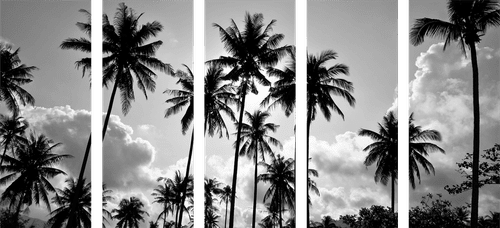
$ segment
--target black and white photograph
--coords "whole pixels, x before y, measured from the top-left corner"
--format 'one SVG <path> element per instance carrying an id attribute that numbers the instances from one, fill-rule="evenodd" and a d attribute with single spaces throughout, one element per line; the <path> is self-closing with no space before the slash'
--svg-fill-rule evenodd
<path id="1" fill-rule="evenodd" d="M 205 86 L 205 197 L 205 228 L 223 227 L 295 227 L 295 139 L 294 135 L 295 79 L 295 15 L 295 2 L 290 0 L 252 1 L 208 0 L 205 4 L 206 13 L 205 24 L 206 65 Z"/>
<path id="2" fill-rule="evenodd" d="M 409 96 L 410 116 L 409 130 L 410 168 L 410 227 L 500 227 L 500 222 L 500 85 L 500 4 L 494 0 L 459 1 L 455 0 L 441 1 L 422 1 L 410 0 Z"/>
<path id="3" fill-rule="evenodd" d="M 91 46 L 90 1 L 2 1 L 1 61 L 0 102 L 1 120 L 0 127 L 2 154 L 0 165 L 0 227 L 91 227 L 90 208 L 90 126 Z M 103 5 L 103 74 L 103 105 L 103 154 L 93 156 L 103 156 L 103 227 L 179 227 L 193 223 L 190 205 L 192 194 L 192 183 L 183 181 L 186 170 L 190 138 L 186 134 L 180 118 L 172 115 L 172 97 L 182 85 L 178 80 L 183 78 L 192 63 L 192 1 L 162 2 L 125 2 L 105 1 Z"/>
<path id="4" fill-rule="evenodd" d="M 309 0 L 307 7 L 307 128 L 308 184 L 308 193 L 309 203 L 306 214 L 309 227 L 397 227 L 398 197 L 397 185 L 398 125 L 397 119 L 398 45 L 398 2 L 394 0 L 362 1 L 331 1 Z"/>

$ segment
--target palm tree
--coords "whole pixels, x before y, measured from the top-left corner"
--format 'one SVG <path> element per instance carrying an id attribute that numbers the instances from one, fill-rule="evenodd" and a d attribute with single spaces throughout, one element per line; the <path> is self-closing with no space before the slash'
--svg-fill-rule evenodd
<path id="1" fill-rule="evenodd" d="M 219 30 L 221 40 L 230 56 L 222 56 L 218 59 L 209 61 L 210 62 L 217 63 L 225 67 L 231 67 L 230 71 L 225 77 L 235 82 L 239 81 L 239 96 L 241 100 L 240 112 L 238 122 L 242 124 L 246 95 L 249 89 L 254 93 L 258 93 L 255 84 L 255 80 L 265 86 L 269 86 L 270 82 L 261 72 L 261 67 L 270 67 L 276 65 L 289 46 L 279 47 L 279 43 L 284 39 L 284 34 L 270 34 L 277 20 L 272 20 L 266 27 L 263 22 L 264 18 L 262 14 L 251 14 L 246 12 L 244 22 L 244 30 L 240 31 L 234 20 L 231 20 L 231 25 L 225 29 L 218 24 L 214 23 L 213 26 Z M 238 128 L 235 151 L 232 187 L 229 227 L 233 228 L 234 224 L 234 212 L 238 166 L 238 160 L 239 146 L 241 130 L 240 125 Z"/>
<path id="2" fill-rule="evenodd" d="M 344 79 L 338 78 L 340 74 L 348 75 L 349 71 L 347 66 L 343 64 L 336 64 L 332 67 L 326 68 L 325 65 L 329 60 L 333 60 L 337 58 L 337 53 L 331 50 L 321 51 L 320 56 L 308 55 L 307 66 L 307 103 L 308 107 L 307 112 L 307 149 L 306 154 L 309 159 L 309 139 L 311 122 L 315 120 L 316 116 L 316 106 L 320 109 L 327 121 L 329 121 L 331 117 L 331 109 L 338 114 L 344 119 L 344 115 L 331 96 L 332 95 L 340 96 L 346 100 L 350 106 L 354 107 L 355 103 L 355 99 L 351 94 L 354 89 L 352 83 Z M 307 208 L 307 222 L 309 225 L 309 205 Z M 309 170 L 309 162 L 307 162 L 307 170 Z"/>
<path id="3" fill-rule="evenodd" d="M 115 198 L 109 195 L 113 191 L 109 189 L 108 190 L 105 184 L 102 185 L 103 190 L 102 195 L 102 206 L 103 224 L 103 228 L 105 228 L 105 226 L 104 222 L 108 223 L 110 222 L 106 219 L 108 218 L 112 219 L 112 215 L 110 211 L 106 209 L 107 205 L 107 202 L 114 199 Z"/>
<path id="4" fill-rule="evenodd" d="M 279 224 L 281 224 L 282 220 L 280 217 L 281 212 L 279 208 L 272 204 L 268 203 L 264 205 L 265 206 L 268 213 L 269 214 L 260 221 L 262 222 L 258 224 L 262 227 L 268 228 L 266 227 L 270 227 L 269 228 L 275 227 Z"/>
<path id="5" fill-rule="evenodd" d="M 383 125 L 379 124 L 379 133 L 374 132 L 369 130 L 361 129 L 358 135 L 371 137 L 375 142 L 367 146 L 363 151 L 371 151 L 364 162 L 368 166 L 377 160 L 377 168 L 375 178 L 376 182 L 380 181 L 386 186 L 389 176 L 392 181 L 392 202 L 391 207 L 394 208 L 394 184 L 397 177 L 397 120 L 393 112 L 389 112 L 384 118 Z M 423 156 L 428 156 L 429 152 L 438 151 L 444 153 L 444 150 L 434 144 L 425 141 L 430 140 L 441 141 L 441 134 L 435 130 L 422 130 L 420 126 L 415 126 L 413 122 L 413 113 L 409 119 L 410 145 L 409 166 L 410 168 L 409 177 L 412 188 L 415 188 L 415 174 L 420 181 L 420 172 L 418 166 L 418 162 L 422 166 L 427 174 L 434 173 L 434 166 Z"/>
<path id="6" fill-rule="evenodd" d="M 189 175 L 186 182 L 185 178 L 179 170 L 177 170 L 173 179 L 162 177 L 158 178 L 158 181 L 165 181 L 171 190 L 173 194 L 173 198 L 171 200 L 173 201 L 175 208 L 174 210 L 176 211 L 175 220 L 176 228 L 182 221 L 182 217 L 179 216 L 180 212 L 188 209 L 181 201 L 184 196 L 189 198 L 193 198 L 193 176 Z"/>
<path id="7" fill-rule="evenodd" d="M 32 132 L 27 141 L 22 143 L 17 146 L 14 158 L 8 155 L 2 156 L 6 163 L 0 167 L 0 172 L 7 172 L 8 174 L 0 179 L 0 186 L 8 183 L 12 181 L 1 196 L 1 201 L 10 201 L 10 208 L 16 207 L 15 214 L 18 218 L 23 205 L 31 206 L 34 203 L 38 205 L 42 200 L 50 212 L 50 206 L 48 194 L 56 190 L 48 180 L 60 174 L 65 175 L 65 172 L 53 167 L 66 158 L 73 157 L 70 155 L 59 155 L 52 152 L 61 143 L 55 143 L 42 134 L 37 136 Z"/>
<path id="8" fill-rule="evenodd" d="M 232 191 L 230 186 L 228 185 L 226 185 L 223 189 L 222 187 L 222 191 L 219 196 L 221 200 L 220 203 L 225 202 L 226 205 L 225 210 L 225 221 L 224 228 L 226 228 L 227 222 L 227 210 L 228 202 L 231 197 Z"/>
<path id="9" fill-rule="evenodd" d="M 48 221 L 52 228 L 58 228 L 62 227 L 65 222 L 71 217 L 77 222 L 75 227 L 80 228 L 85 228 L 90 227 L 91 223 L 91 184 L 89 183 L 85 184 L 83 190 L 80 195 L 76 195 L 76 191 L 77 183 L 73 178 L 69 178 L 65 181 L 68 185 L 63 189 L 65 190 L 57 189 L 57 194 L 52 198 L 52 202 L 60 207 L 50 213 L 51 218 Z M 72 199 L 77 197 L 78 201 L 78 207 L 76 208 L 76 212 L 70 212 L 70 207 Z"/>
<path id="10" fill-rule="evenodd" d="M 26 142 L 26 138 L 24 136 L 25 131 L 29 125 L 27 121 L 22 117 L 16 115 L 18 114 L 14 114 L 10 117 L 0 114 L 0 135 L 2 138 L 1 144 L 4 148 L 3 154 L 0 160 L 0 168 L 3 163 L 3 158 L 6 154 L 8 147 L 14 150 L 14 146 L 22 142 Z"/>
<path id="11" fill-rule="evenodd" d="M 333 218 L 332 220 L 331 216 L 324 216 L 321 221 L 322 222 L 315 222 L 313 226 L 315 228 L 337 228 L 336 223 L 335 225 Z"/>
<path id="12" fill-rule="evenodd" d="M 151 194 L 154 198 L 153 204 L 154 203 L 156 203 L 163 204 L 163 208 L 162 212 L 158 215 L 156 222 L 162 217 L 163 217 L 163 227 L 166 228 L 167 226 L 167 222 L 166 220 L 169 213 L 173 214 L 175 206 L 175 194 L 172 187 L 171 182 L 172 181 L 166 181 L 162 184 L 164 185 L 159 185 L 154 189 L 152 194 Z M 162 178 L 159 178 L 158 181 L 162 181 Z"/>
<path id="13" fill-rule="evenodd" d="M 205 210 L 205 228 L 220 228 L 220 226 L 218 224 L 218 220 L 220 217 L 220 216 L 216 214 L 214 210 Z"/>
<path id="14" fill-rule="evenodd" d="M 480 143 L 479 139 L 480 135 L 480 118 L 479 95 L 479 76 L 476 52 L 476 44 L 480 42 L 482 37 L 486 32 L 489 27 L 500 26 L 500 5 L 497 0 L 473 0 L 469 1 L 449 0 L 448 4 L 449 22 L 437 19 L 425 18 L 416 19 L 416 20 L 410 32 L 410 42 L 415 46 L 419 45 L 424 42 L 426 36 L 445 39 L 444 49 L 453 41 L 457 41 L 464 54 L 466 53 L 466 48 L 470 49 L 473 84 L 473 110 L 474 122 L 472 182 L 472 190 L 471 227 L 477 227 L 478 215 L 479 185 L 479 163 Z"/>
<path id="15" fill-rule="evenodd" d="M 222 184 L 215 179 L 216 178 L 208 179 L 205 177 L 204 189 L 205 195 L 205 210 L 209 209 L 210 210 L 216 209 L 215 208 L 213 204 L 214 198 L 215 200 L 214 195 L 220 195 L 223 191 L 219 186 Z"/>
<path id="16" fill-rule="evenodd" d="M 33 75 L 30 73 L 38 68 L 34 66 L 26 66 L 25 64 L 21 64 L 21 61 L 18 55 L 20 50 L 18 47 L 14 52 L 11 45 L 0 43 L 0 67 L 1 71 L 0 82 L 0 101 L 5 102 L 6 106 L 14 115 L 18 114 L 20 105 L 26 106 L 27 104 L 34 105 L 35 101 L 32 95 L 21 87 L 26 84 L 32 82 Z"/>
<path id="17" fill-rule="evenodd" d="M 294 169 L 295 161 L 290 158 L 285 160 L 284 157 L 278 154 L 275 158 L 273 155 L 270 164 L 263 162 L 258 163 L 266 168 L 266 173 L 259 175 L 258 180 L 266 182 L 271 184 L 265 194 L 264 199 L 264 203 L 267 199 L 271 198 L 270 206 L 278 208 L 279 216 L 279 227 L 282 228 L 282 212 L 284 209 L 284 207 L 288 207 L 293 214 L 295 210 L 294 206 L 295 200 L 295 191 L 292 185 L 294 184 L 295 178 Z"/>
<path id="18" fill-rule="evenodd" d="M 416 126 L 413 122 L 413 112 L 409 119 L 409 146 L 410 150 L 409 161 L 409 167 L 410 171 L 409 175 L 409 179 L 413 189 L 415 189 L 415 179 L 414 175 L 416 175 L 418 179 L 420 185 L 420 174 L 417 162 L 422 166 L 427 174 L 433 173 L 434 176 L 435 172 L 433 165 L 424 157 L 429 155 L 428 152 L 437 152 L 446 153 L 443 149 L 433 143 L 425 142 L 429 140 L 437 141 L 441 141 L 441 136 L 439 132 L 435 130 L 422 130 L 420 126 Z"/>
<path id="19" fill-rule="evenodd" d="M 142 210 L 144 206 L 142 202 L 138 198 L 134 197 L 130 197 L 130 199 L 122 199 L 117 209 L 113 209 L 112 213 L 117 213 L 113 217 L 113 219 L 118 219 L 117 228 L 138 228 L 140 221 L 144 222 L 144 215 L 150 216 L 147 212 Z"/>
<path id="20" fill-rule="evenodd" d="M 382 125 L 379 122 L 379 133 L 370 130 L 362 129 L 357 133 L 361 136 L 367 136 L 374 140 L 375 142 L 365 147 L 362 151 L 370 151 L 364 162 L 365 166 L 369 166 L 376 162 L 377 162 L 377 168 L 375 174 L 375 182 L 380 182 L 386 186 L 390 178 L 391 180 L 391 210 L 394 214 L 395 192 L 395 183 L 397 178 L 398 144 L 398 122 L 392 111 L 390 111 L 384 116 Z"/>
<path id="21" fill-rule="evenodd" d="M 144 94 L 147 100 L 147 91 L 155 92 L 156 84 L 154 80 L 157 76 L 150 68 L 156 69 L 169 74 L 174 74 L 171 66 L 154 57 L 156 52 L 162 44 L 162 41 L 157 41 L 147 44 L 144 43 L 150 38 L 155 36 L 162 31 L 163 27 L 159 22 L 155 21 L 139 26 L 138 21 L 142 14 L 137 15 L 133 9 L 127 7 L 124 3 L 120 3 L 114 18 L 114 24 L 110 24 L 107 14 L 103 16 L 103 51 L 106 56 L 103 57 L 103 85 L 107 88 L 113 82 L 113 87 L 107 112 L 104 122 L 103 127 L 102 139 L 104 140 L 117 89 L 119 88 L 122 101 L 122 113 L 126 116 L 131 107 L 131 103 L 135 98 L 133 87 L 134 75 L 137 81 L 137 86 Z M 60 46 L 63 49 L 71 49 L 89 52 L 90 48 L 90 42 L 86 38 L 74 39 L 70 38 L 65 40 Z M 91 138 L 89 137 L 79 178 L 82 179 L 89 153 Z M 85 26 L 78 26 L 85 32 L 90 32 L 90 24 Z M 71 227 L 73 221 L 69 221 L 67 227 Z M 84 58 L 80 61 L 84 62 Z"/>
<path id="22" fill-rule="evenodd" d="M 246 112 L 247 121 L 250 123 L 235 124 L 241 129 L 240 134 L 239 141 L 235 142 L 236 146 L 240 146 L 237 144 L 243 143 L 239 153 L 240 157 L 246 155 L 250 159 L 254 159 L 254 193 L 253 208 L 252 227 L 255 227 L 256 221 L 257 184 L 258 182 L 257 167 L 259 154 L 261 159 L 265 161 L 265 154 L 274 155 L 270 145 L 278 146 L 282 150 L 282 144 L 275 138 L 268 135 L 269 131 L 275 132 L 279 126 L 273 123 L 265 123 L 266 119 L 271 115 L 267 112 L 263 112 L 257 109 L 253 114 Z"/>
<path id="23" fill-rule="evenodd" d="M 205 79 L 205 133 L 208 132 L 209 136 L 213 136 L 215 132 L 219 132 L 219 137 L 222 137 L 224 130 L 227 138 L 229 135 L 226 126 L 221 114 L 222 111 L 229 116 L 233 122 L 235 119 L 234 114 L 228 104 L 239 104 L 230 84 L 222 84 L 224 75 L 223 70 L 219 65 L 211 64 L 208 69 Z M 185 106 L 187 106 L 186 112 L 181 120 L 182 129 L 182 133 L 185 134 L 191 124 L 194 117 L 193 108 L 194 99 L 193 94 L 194 82 L 194 75 L 188 66 L 184 65 L 187 72 L 178 70 L 174 76 L 180 79 L 176 83 L 181 84 L 182 90 L 172 90 L 168 89 L 163 92 L 175 96 L 165 101 L 174 105 L 166 110 L 165 117 L 178 113 Z M 192 157 L 194 129 L 192 131 L 187 167 L 186 168 L 186 175 L 189 175 L 190 166 Z M 184 197 L 181 204 L 185 201 Z M 180 215 L 182 218 L 182 210 Z"/>
<path id="24" fill-rule="evenodd" d="M 320 193 L 318 188 L 317 187 L 316 182 L 310 177 L 318 177 L 318 173 L 317 170 L 310 168 L 308 171 L 308 205 L 311 206 L 312 204 L 312 202 L 309 193 L 310 191 L 314 192 L 317 196 L 320 196 Z"/>

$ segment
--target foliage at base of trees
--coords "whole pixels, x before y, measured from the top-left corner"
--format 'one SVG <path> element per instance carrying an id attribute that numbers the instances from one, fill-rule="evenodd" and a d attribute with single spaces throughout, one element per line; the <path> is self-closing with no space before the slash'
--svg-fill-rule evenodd
<path id="1" fill-rule="evenodd" d="M 390 208 L 378 205 L 373 205 L 369 208 L 361 208 L 358 215 L 341 215 L 340 220 L 344 223 L 348 225 L 352 228 L 369 228 L 373 227 L 386 228 L 393 228 L 397 227 L 397 213 L 392 213 Z"/>
<path id="2" fill-rule="evenodd" d="M 429 194 L 422 197 L 421 206 L 411 207 L 409 214 L 409 228 L 429 228 L 444 227 L 463 228 L 470 227 L 470 205 L 453 207 L 450 201 L 442 199 L 442 194 L 433 195 Z M 388 228 L 397 227 L 397 213 L 391 213 L 390 208 L 377 205 L 374 205 L 369 208 L 362 208 L 358 214 L 350 215 L 341 215 L 339 219 L 342 222 L 352 228 L 362 228 L 383 227 Z M 498 228 L 500 224 L 500 212 L 490 212 L 489 215 L 479 216 L 478 225 L 479 228 Z M 313 227 L 322 227 L 319 222 L 313 222 Z"/>
<path id="3" fill-rule="evenodd" d="M 479 164 L 479 188 L 486 184 L 500 184 L 500 144 L 495 144 L 494 147 L 486 150 L 481 155 L 484 161 Z M 472 187 L 472 153 L 467 153 L 463 161 L 457 164 L 459 168 L 457 171 L 464 177 L 467 179 L 460 184 L 451 186 L 447 185 L 444 188 L 451 194 L 458 194 L 471 189 Z"/>
<path id="4" fill-rule="evenodd" d="M 437 198 L 433 195 L 429 193 L 428 195 L 422 197 L 421 206 L 414 207 L 410 209 L 409 216 L 410 227 L 426 228 L 443 227 L 447 227 L 462 228 L 469 227 L 469 210 L 467 206 L 463 206 L 453 207 L 450 201 L 442 199 L 442 194 L 437 194 Z"/>

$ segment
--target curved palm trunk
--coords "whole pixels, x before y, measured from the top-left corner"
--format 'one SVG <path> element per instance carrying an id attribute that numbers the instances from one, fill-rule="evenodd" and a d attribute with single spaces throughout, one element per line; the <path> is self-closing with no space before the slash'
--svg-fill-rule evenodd
<path id="1" fill-rule="evenodd" d="M 8 147 L 7 145 L 9 144 L 6 144 L 4 150 L 3 155 L 2 153 L 2 157 L 0 161 L 0 168 L 2 166 L 5 155 Z"/>
<path id="2" fill-rule="evenodd" d="M 81 168 L 79 175 L 78 182 L 75 194 L 77 196 L 79 196 L 84 183 L 83 182 L 83 177 L 89 154 L 90 154 L 91 142 L 91 135 L 90 133 L 89 137 Z M 103 126 L 102 140 L 104 140 L 106 131 L 114 101 L 117 89 L 117 79 L 115 79 L 115 81 L 112 92 L 109 105 L 108 104 L 108 109 Z M 65 227 L 70 228 L 75 227 L 76 220 L 72 217 L 71 216 L 68 220 L 67 226 Z M 75 197 L 71 203 L 71 210 L 70 214 L 74 211 L 76 206 L 78 202 L 79 197 Z"/>
<path id="3" fill-rule="evenodd" d="M 255 154 L 254 159 L 255 163 L 254 174 L 254 191 L 253 208 L 252 224 L 252 228 L 255 228 L 256 220 L 256 211 L 257 193 L 257 159 L 258 157 L 257 150 L 255 150 Z"/>
<path id="4" fill-rule="evenodd" d="M 179 205 L 177 205 L 177 210 L 175 210 L 175 225 L 176 227 L 180 227 L 179 214 L 179 207 L 181 206 L 179 202 Z"/>
<path id="5" fill-rule="evenodd" d="M 479 88 L 478 70 L 477 59 L 475 45 L 472 41 L 469 45 L 471 52 L 471 57 L 473 76 L 473 116 L 474 120 L 473 137 L 473 151 L 472 174 L 472 195 L 471 222 L 471 227 L 476 228 L 478 225 L 478 210 L 479 188 L 479 164 L 480 128 L 480 119 L 479 96 Z"/>
<path id="6" fill-rule="evenodd" d="M 228 199 L 226 199 L 226 207 L 225 211 L 226 209 L 225 216 L 225 223 L 224 228 L 226 228 L 227 224 L 227 211 Z"/>
<path id="7" fill-rule="evenodd" d="M 166 223 L 167 212 L 166 214 L 167 209 L 166 202 L 164 205 L 164 219 L 163 228 L 167 228 L 166 224 L 167 222 Z"/>
<path id="8" fill-rule="evenodd" d="M 237 178 L 238 162 L 238 157 L 239 159 L 238 153 L 240 144 L 241 130 L 242 124 L 239 124 L 238 129 L 236 143 L 235 151 L 234 164 L 233 172 L 232 189 L 231 200 L 230 215 L 229 228 L 233 228 L 234 224 L 234 207 L 235 203 L 236 187 Z M 242 93 L 242 104 L 239 117 L 239 123 L 242 123 L 242 120 L 244 111 L 246 95 L 247 85 L 248 84 L 244 83 L 241 93 Z"/>
<path id="9" fill-rule="evenodd" d="M 186 200 L 187 182 L 189 174 L 189 167 L 191 167 L 191 157 L 193 156 L 194 138 L 194 126 L 193 129 L 193 133 L 191 136 L 191 144 L 189 147 L 188 163 L 187 166 L 186 170 L 186 174 L 184 177 L 184 191 L 182 195 L 181 203 L 181 207 L 177 209 L 180 210 L 179 215 L 179 221 L 178 228 L 181 228 L 182 224 L 182 215 L 184 211 L 184 206 L 183 208 L 184 203 Z M 205 120 L 203 124 L 204 128 L 203 129 L 203 137 L 205 137 L 205 132 L 207 128 L 207 122 L 208 118 L 205 118 Z"/>
<path id="10" fill-rule="evenodd" d="M 391 212 L 394 213 L 395 209 L 395 177 L 394 172 L 391 178 L 392 179 L 391 190 Z"/>
<path id="11" fill-rule="evenodd" d="M 309 168 L 309 145 L 310 127 L 312 119 L 312 107 L 308 107 L 307 131 L 306 132 L 307 136 L 306 147 L 307 147 L 306 154 L 307 157 L 305 158 L 307 159 L 306 164 L 306 176 L 308 182 L 309 180 L 309 172 L 308 174 Z M 309 227 L 310 220 L 309 215 L 310 217 L 309 202 L 307 202 L 307 216 L 306 214 L 307 220 L 307 227 Z M 309 197 L 309 189 L 307 186 L 307 193 L 306 198 L 308 201 Z"/>
<path id="12" fill-rule="evenodd" d="M 278 202 L 279 208 L 278 206 L 279 210 L 279 227 L 282 228 L 282 210 L 283 212 L 282 207 L 281 201 L 282 203 L 282 199 L 280 196 L 280 201 Z"/>
<path id="13" fill-rule="evenodd" d="M 182 214 L 184 211 L 184 207 L 181 205 L 184 205 L 184 201 L 186 200 L 187 182 L 189 175 L 189 167 L 191 167 L 191 157 L 193 156 L 194 138 L 194 126 L 193 128 L 193 132 L 191 135 L 191 145 L 190 143 L 189 148 L 188 163 L 186 169 L 186 175 L 184 176 L 183 191 L 181 201 L 178 208 L 177 209 L 178 215 L 179 213 L 179 219 L 176 215 L 176 220 L 178 219 L 179 223 L 178 223 L 177 227 L 180 228 L 182 225 Z M 179 211 L 180 209 L 180 213 Z"/>

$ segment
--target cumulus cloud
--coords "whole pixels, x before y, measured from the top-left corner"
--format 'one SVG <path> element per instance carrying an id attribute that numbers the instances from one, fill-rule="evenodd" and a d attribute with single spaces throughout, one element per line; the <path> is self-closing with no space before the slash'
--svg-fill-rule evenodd
<path id="1" fill-rule="evenodd" d="M 422 183 L 411 194 L 410 206 L 417 205 L 421 197 L 428 192 L 441 193 L 455 204 L 462 205 L 470 201 L 470 193 L 463 193 L 456 196 L 448 195 L 443 186 L 461 183 L 464 179 L 454 170 L 457 169 L 456 162 L 460 162 L 464 157 L 466 153 L 472 153 L 473 116 L 472 109 L 472 72 L 470 58 L 466 58 L 458 47 L 452 45 L 443 52 L 443 43 L 438 43 L 430 46 L 427 51 L 422 53 L 416 59 L 415 64 L 418 68 L 410 83 L 410 107 L 414 114 L 416 124 L 421 125 L 423 129 L 432 129 L 437 130 L 442 134 L 443 142 L 435 142 L 445 150 L 447 154 L 432 154 L 429 159 L 436 169 L 436 176 L 422 176 Z M 479 71 L 479 95 L 481 118 L 481 150 L 489 148 L 498 142 L 498 135 L 500 127 L 500 84 L 499 75 L 500 49 L 476 46 Z M 480 201 L 481 199 L 480 214 L 488 214 L 487 210 L 500 209 L 496 202 L 500 201 L 499 193 L 491 194 L 490 186 L 486 186 L 481 189 Z M 470 53 L 466 52 L 467 56 L 470 57 Z"/>

